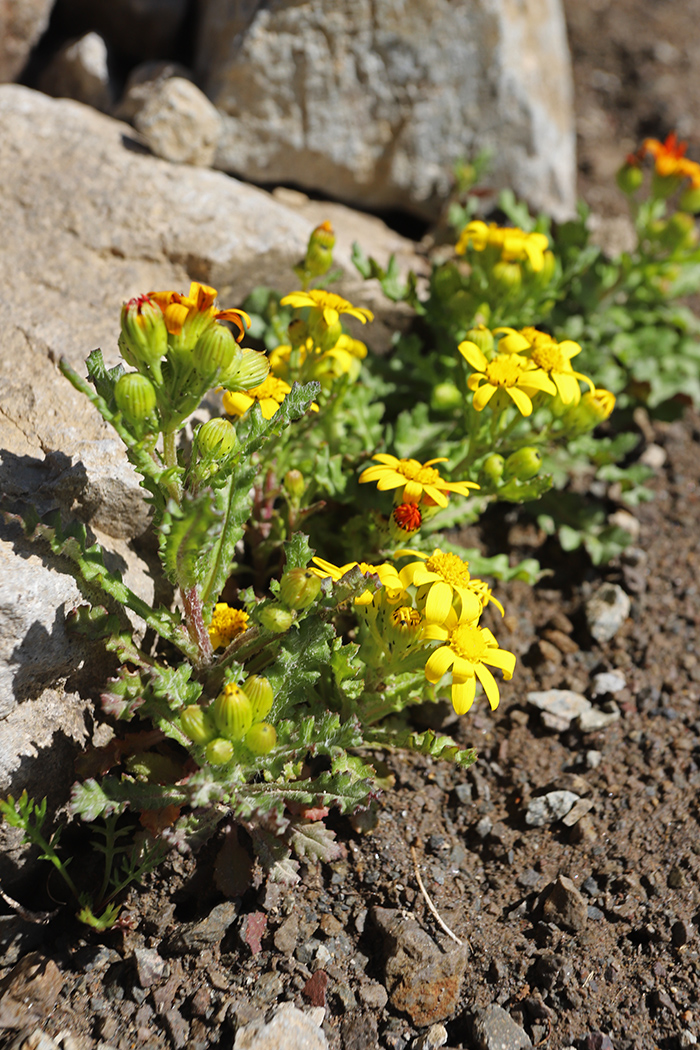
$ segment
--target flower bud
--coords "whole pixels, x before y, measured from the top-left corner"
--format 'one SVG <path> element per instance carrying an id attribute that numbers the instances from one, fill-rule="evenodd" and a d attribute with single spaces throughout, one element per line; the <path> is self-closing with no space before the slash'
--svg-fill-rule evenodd
<path id="1" fill-rule="evenodd" d="M 255 755 L 265 755 L 272 751 L 277 742 L 277 734 L 275 728 L 270 723 L 260 722 L 251 727 L 245 737 L 245 746 Z"/>
<path id="2" fill-rule="evenodd" d="M 418 532 L 422 524 L 423 516 L 421 510 L 416 503 L 402 503 L 395 507 L 391 515 L 389 523 L 390 535 L 394 541 L 402 542 L 410 538 Z"/>
<path id="3" fill-rule="evenodd" d="M 519 263 L 515 262 L 500 261 L 494 265 L 492 272 L 493 282 L 506 292 L 513 292 L 519 289 L 522 283 L 522 272 Z"/>
<path id="4" fill-rule="evenodd" d="M 136 423 L 145 422 L 153 412 L 156 406 L 156 391 L 149 378 L 137 372 L 123 374 L 117 381 L 114 388 L 114 395 L 117 406 L 127 420 Z"/>
<path id="5" fill-rule="evenodd" d="M 505 467 L 505 462 L 504 457 L 497 453 L 493 453 L 487 458 L 482 466 L 481 471 L 492 485 L 497 485 L 501 479 L 503 475 Z"/>
<path id="6" fill-rule="evenodd" d="M 168 334 L 163 312 L 157 304 L 147 296 L 143 295 L 132 299 L 122 306 L 121 317 L 121 338 L 136 362 L 151 369 L 157 382 L 163 382 L 159 363 L 168 350 Z"/>
<path id="7" fill-rule="evenodd" d="M 578 404 L 572 407 L 562 418 L 567 431 L 572 434 L 583 434 L 593 429 L 608 418 L 614 409 L 615 395 L 601 387 L 591 391 L 586 391 L 582 396 Z"/>
<path id="8" fill-rule="evenodd" d="M 675 212 L 667 221 L 659 236 L 660 243 L 671 250 L 691 247 L 696 240 L 695 229 L 695 224 L 693 216 L 685 212 Z"/>
<path id="9" fill-rule="evenodd" d="M 305 321 L 300 318 L 293 318 L 288 327 L 288 336 L 291 347 L 294 348 L 302 346 L 306 341 L 308 337 L 308 327 Z"/>
<path id="10" fill-rule="evenodd" d="M 436 385 L 432 390 L 430 402 L 432 408 L 437 411 L 447 412 L 453 410 L 462 404 L 463 396 L 455 384 L 449 381 L 445 381 Z"/>
<path id="11" fill-rule="evenodd" d="M 409 606 L 399 606 L 392 611 L 388 617 L 383 632 L 384 637 L 390 650 L 394 649 L 405 650 L 419 640 L 422 631 L 423 621 L 419 611 Z"/>
<path id="12" fill-rule="evenodd" d="M 210 419 L 197 430 L 197 442 L 200 452 L 204 455 L 211 455 L 218 459 L 223 458 L 235 447 L 237 440 L 235 428 L 228 420 L 222 418 Z"/>
<path id="13" fill-rule="evenodd" d="M 253 675 L 246 680 L 243 687 L 251 705 L 253 723 L 262 722 L 269 713 L 273 705 L 274 695 L 269 680 L 263 676 Z"/>
<path id="14" fill-rule="evenodd" d="M 335 237 L 331 222 L 325 221 L 313 230 L 309 239 L 305 260 L 305 268 L 309 277 L 317 277 L 327 273 L 332 263 L 332 254 L 335 243 Z"/>
<path id="15" fill-rule="evenodd" d="M 308 569 L 300 568 L 294 568 L 286 571 L 281 578 L 279 595 L 281 599 L 288 608 L 298 610 L 306 609 L 312 604 L 320 592 L 321 588 L 321 580 L 315 573 Z"/>
<path id="16" fill-rule="evenodd" d="M 464 339 L 473 343 L 481 350 L 488 359 L 492 357 L 494 346 L 494 338 L 492 333 L 484 324 L 479 324 L 467 331 Z"/>
<path id="17" fill-rule="evenodd" d="M 215 738 L 206 747 L 205 755 L 207 762 L 213 765 L 225 765 L 233 759 L 234 751 L 233 746 L 229 740 L 221 738 Z"/>
<path id="18" fill-rule="evenodd" d="M 656 199 L 668 199 L 678 188 L 682 180 L 676 174 L 666 175 L 660 175 L 655 171 L 652 177 L 652 196 Z"/>
<path id="19" fill-rule="evenodd" d="M 679 206 L 682 211 L 695 214 L 700 212 L 700 186 L 691 186 L 682 193 L 679 202 Z"/>
<path id="20" fill-rule="evenodd" d="M 301 499 L 305 490 L 305 481 L 302 473 L 296 469 L 290 469 L 285 475 L 283 483 L 287 494 L 292 498 L 297 500 Z"/>
<path id="21" fill-rule="evenodd" d="M 264 607 L 258 614 L 259 621 L 266 629 L 274 633 L 283 633 L 291 627 L 294 619 L 292 613 L 281 605 L 275 604 Z"/>
<path id="22" fill-rule="evenodd" d="M 245 692 L 238 685 L 228 684 L 214 702 L 213 709 L 214 720 L 219 731 L 226 739 L 235 741 L 243 739 L 253 722 L 253 716 L 251 703 Z"/>
<path id="23" fill-rule="evenodd" d="M 205 376 L 221 375 L 228 371 L 236 360 L 240 360 L 242 352 L 230 330 L 219 322 L 208 327 L 199 338 L 192 352 L 193 364 L 200 375 Z"/>
<path id="24" fill-rule="evenodd" d="M 230 368 L 220 375 L 218 381 L 225 389 L 233 391 L 243 391 L 260 385 L 268 375 L 270 370 L 267 358 L 264 353 L 241 347 L 241 357 L 234 360 Z"/>
<path id="25" fill-rule="evenodd" d="M 192 704 L 184 708 L 180 715 L 180 722 L 183 732 L 195 743 L 203 746 L 207 744 L 217 736 L 217 730 L 211 713 L 197 704 Z"/>
<path id="26" fill-rule="evenodd" d="M 504 468 L 504 475 L 506 479 L 514 477 L 520 481 L 526 481 L 536 476 L 539 472 L 542 461 L 541 453 L 534 447 L 524 447 L 512 453 L 505 461 Z"/>
<path id="27" fill-rule="evenodd" d="M 640 166 L 636 163 L 626 162 L 618 171 L 616 175 L 616 183 L 623 193 L 631 196 L 639 189 L 643 181 L 644 176 Z"/>

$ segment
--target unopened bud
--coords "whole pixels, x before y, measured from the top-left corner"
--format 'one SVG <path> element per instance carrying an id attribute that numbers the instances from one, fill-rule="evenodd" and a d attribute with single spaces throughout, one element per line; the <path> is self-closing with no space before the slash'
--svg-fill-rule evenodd
<path id="1" fill-rule="evenodd" d="M 536 476 L 539 472 L 542 461 L 541 453 L 534 447 L 523 447 L 510 455 L 505 461 L 504 468 L 504 477 L 508 479 L 513 477 L 520 481 L 526 481 Z"/>
<path id="2" fill-rule="evenodd" d="M 283 484 L 286 491 L 291 498 L 299 500 L 302 497 L 306 487 L 303 475 L 298 469 L 290 469 L 285 475 Z"/>
<path id="3" fill-rule="evenodd" d="M 481 468 L 483 473 L 492 485 L 497 485 L 501 479 L 503 475 L 505 467 L 505 461 L 504 457 L 496 453 L 492 453 L 485 461 Z"/>
<path id="4" fill-rule="evenodd" d="M 639 164 L 627 162 L 617 171 L 616 180 L 618 186 L 623 193 L 631 196 L 639 189 L 642 184 L 644 176 Z"/>
<path id="5" fill-rule="evenodd" d="M 205 753 L 206 760 L 213 765 L 224 765 L 232 760 L 234 753 L 233 746 L 229 740 L 221 738 L 216 738 L 207 745 Z"/>
<path id="6" fill-rule="evenodd" d="M 277 733 L 273 725 L 263 722 L 259 722 L 251 727 L 245 737 L 245 746 L 255 755 L 262 756 L 271 752 L 276 745 L 277 741 Z"/>
<path id="7" fill-rule="evenodd" d="M 607 419 L 612 413 L 615 403 L 615 396 L 611 392 L 601 388 L 597 388 L 592 391 L 586 391 L 582 396 L 578 404 L 572 407 L 564 416 L 563 421 L 568 432 L 576 434 L 580 434 L 588 432 Z"/>
<path id="8" fill-rule="evenodd" d="M 486 357 L 490 359 L 493 353 L 494 345 L 494 338 L 492 332 L 484 324 L 480 324 L 467 331 L 465 336 L 465 340 L 472 342 L 482 351 Z"/>
<path id="9" fill-rule="evenodd" d="M 402 503 L 394 508 L 389 522 L 390 534 L 393 540 L 400 542 L 407 540 L 417 533 L 422 525 L 423 515 L 418 505 L 414 503 Z"/>
<path id="10" fill-rule="evenodd" d="M 183 732 L 195 743 L 203 746 L 207 744 L 217 736 L 217 730 L 211 713 L 197 704 L 186 706 L 180 715 L 180 722 Z"/>
<path id="11" fill-rule="evenodd" d="M 121 317 L 121 341 L 125 344 L 137 365 L 144 365 L 151 369 L 157 382 L 163 381 L 159 363 L 168 350 L 168 334 L 163 312 L 157 304 L 147 296 L 140 296 L 130 300 L 122 306 Z"/>
<path id="12" fill-rule="evenodd" d="M 145 421 L 153 412 L 156 406 L 156 391 L 149 378 L 137 372 L 123 374 L 117 381 L 114 388 L 114 395 L 117 406 L 127 420 L 140 423 Z"/>
<path id="13" fill-rule="evenodd" d="M 230 330 L 220 323 L 214 323 L 207 328 L 199 338 L 192 352 L 192 361 L 198 373 L 203 376 L 221 376 L 231 369 L 235 361 L 240 361 L 242 352 Z"/>
<path id="14" fill-rule="evenodd" d="M 680 197 L 679 206 L 682 211 L 695 214 L 700 212 L 700 186 L 692 186 L 685 190 Z"/>
<path id="15" fill-rule="evenodd" d="M 667 221 L 659 236 L 660 243 L 671 250 L 692 246 L 696 239 L 695 222 L 693 216 L 685 212 L 675 212 Z"/>
<path id="16" fill-rule="evenodd" d="M 456 385 L 449 381 L 445 381 L 436 385 L 432 390 L 430 402 L 432 408 L 437 411 L 447 412 L 456 408 L 463 403 L 463 398 L 461 393 Z"/>
<path id="17" fill-rule="evenodd" d="M 230 368 L 220 375 L 218 381 L 225 389 L 233 391 L 243 391 L 260 385 L 268 375 L 270 370 L 268 360 L 265 354 L 248 348 L 241 348 L 241 358 L 235 359 Z"/>
<path id="18" fill-rule="evenodd" d="M 243 739 L 253 722 L 252 707 L 249 699 L 245 692 L 238 685 L 228 684 L 214 702 L 213 709 L 214 720 L 219 731 L 226 739 L 235 741 Z"/>
<path id="19" fill-rule="evenodd" d="M 300 568 L 294 568 L 286 571 L 281 578 L 279 595 L 281 599 L 288 608 L 298 610 L 306 609 L 314 602 L 321 590 L 321 580 L 315 573 L 308 569 Z"/>
<path id="20" fill-rule="evenodd" d="M 332 264 L 332 254 L 335 243 L 335 237 L 331 223 L 326 221 L 315 228 L 310 235 L 305 260 L 305 268 L 309 277 L 316 277 L 321 276 L 327 272 Z"/>
<path id="21" fill-rule="evenodd" d="M 273 705 L 274 697 L 272 688 L 268 679 L 262 676 L 252 675 L 245 682 L 243 688 L 250 701 L 253 719 L 253 723 L 262 722 L 269 713 Z"/>
<path id="22" fill-rule="evenodd" d="M 258 615 L 259 620 L 263 627 L 274 633 L 283 633 L 291 627 L 294 619 L 292 613 L 281 605 L 273 604 L 262 609 Z"/>
<path id="23" fill-rule="evenodd" d="M 228 420 L 222 418 L 210 419 L 197 430 L 197 443 L 201 454 L 222 458 L 232 451 L 236 444 L 237 440 L 235 428 Z"/>
<path id="24" fill-rule="evenodd" d="M 500 261 L 494 265 L 492 272 L 493 279 L 496 284 L 505 291 L 511 292 L 519 289 L 522 283 L 522 273 L 520 265 L 516 262 Z"/>

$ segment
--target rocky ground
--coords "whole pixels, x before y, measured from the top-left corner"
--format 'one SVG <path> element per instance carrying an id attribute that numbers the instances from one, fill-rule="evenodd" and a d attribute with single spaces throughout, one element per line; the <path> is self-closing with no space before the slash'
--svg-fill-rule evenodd
<path id="1" fill-rule="evenodd" d="M 479 751 L 479 761 L 468 773 L 417 758 L 386 757 L 393 783 L 370 820 L 333 822 L 345 855 L 332 865 L 306 869 L 294 894 L 243 876 L 240 886 L 226 885 L 219 874 L 224 864 L 245 866 L 246 842 L 222 833 L 197 859 L 175 857 L 128 899 L 120 929 L 93 937 L 61 915 L 42 927 L 11 915 L 2 920 L 10 942 L 0 985 L 0 1046 L 42 1050 L 197 1048 L 329 1047 L 340 1050 L 452 1047 L 516 1050 L 532 1045 L 554 1050 L 682 1050 L 700 1039 L 700 830 L 697 798 L 700 781 L 700 660 L 697 650 L 699 561 L 700 419 L 691 414 L 676 423 L 652 423 L 639 415 L 640 453 L 658 466 L 653 501 L 633 509 L 640 533 L 623 558 L 600 571 L 578 553 L 566 555 L 517 514 L 485 523 L 479 540 L 489 550 L 509 546 L 515 558 L 534 554 L 550 572 L 534 590 L 516 582 L 496 591 L 506 607 L 504 645 L 519 654 L 516 677 L 501 688 L 501 705 L 493 715 L 481 706 L 447 730 Z M 623 151 L 644 134 L 663 134 L 693 108 L 691 4 L 625 0 L 612 5 L 569 1 L 569 15 L 578 94 L 582 192 L 607 221 L 617 214 L 617 199 L 605 187 Z M 602 641 L 588 600 L 610 584 L 611 600 L 626 594 L 615 635 Z M 568 690 L 563 712 L 542 712 L 540 692 Z"/>

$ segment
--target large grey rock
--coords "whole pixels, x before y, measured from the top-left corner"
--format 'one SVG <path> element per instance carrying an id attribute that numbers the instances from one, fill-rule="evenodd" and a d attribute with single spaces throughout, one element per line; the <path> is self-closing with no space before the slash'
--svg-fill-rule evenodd
<path id="1" fill-rule="evenodd" d="M 0 82 L 12 81 L 20 74 L 32 49 L 47 27 L 55 0 L 3 0 L 0 4 Z"/>
<path id="2" fill-rule="evenodd" d="M 198 87 L 187 79 L 177 76 L 158 80 L 154 83 L 151 91 L 136 114 L 133 123 L 155 155 L 174 162 L 192 164 L 207 167 L 213 163 L 221 131 L 222 122 L 217 110 Z"/>
<path id="3" fill-rule="evenodd" d="M 323 1031 L 308 1014 L 303 1012 L 290 1003 L 282 1003 L 267 1023 L 262 1018 L 242 1027 L 237 1031 L 232 1050 L 328 1050 L 328 1042 Z"/>
<path id="4" fill-rule="evenodd" d="M 570 61 L 560 0 L 538 0 L 518 5 L 508 0 L 282 0 L 203 0 L 196 65 L 199 83 L 224 116 L 224 129 L 216 165 L 259 182 L 293 183 L 370 207 L 403 207 L 433 219 L 449 191 L 453 163 L 483 147 L 493 148 L 493 161 L 489 181 L 496 189 L 510 184 L 519 195 L 558 216 L 571 212 L 575 198 L 575 142 Z"/>

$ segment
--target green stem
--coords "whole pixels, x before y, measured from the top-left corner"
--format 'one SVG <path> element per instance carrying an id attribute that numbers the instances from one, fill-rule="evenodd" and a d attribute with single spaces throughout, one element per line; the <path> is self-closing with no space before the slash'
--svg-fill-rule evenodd
<path id="1" fill-rule="evenodd" d="M 167 469 L 177 467 L 176 430 L 163 431 L 163 455 L 165 464 Z M 167 481 L 167 489 L 170 496 L 179 506 L 181 501 L 181 494 L 180 487 L 176 480 L 173 478 Z"/>

